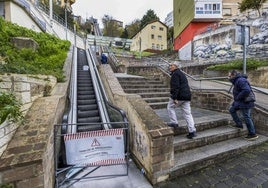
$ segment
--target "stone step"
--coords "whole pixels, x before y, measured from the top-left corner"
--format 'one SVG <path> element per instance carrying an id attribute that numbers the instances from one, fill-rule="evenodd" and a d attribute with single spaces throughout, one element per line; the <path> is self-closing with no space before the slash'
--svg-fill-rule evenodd
<path id="1" fill-rule="evenodd" d="M 148 84 L 146 85 L 155 84 L 160 84 L 164 85 L 162 81 L 154 80 L 122 80 L 118 82 L 122 85 L 128 85 L 135 84 L 139 85 Z"/>
<path id="2" fill-rule="evenodd" d="M 139 85 L 133 84 L 129 85 L 129 84 L 127 85 L 121 85 L 124 90 L 127 89 L 140 89 L 155 88 L 166 88 L 166 86 L 162 84 L 157 85 L 155 84 L 143 84 Z"/>
<path id="3" fill-rule="evenodd" d="M 207 120 L 209 119 L 204 119 L 202 122 L 202 116 L 200 119 L 200 117 L 198 118 L 194 117 L 195 125 L 196 129 L 198 133 L 202 131 L 219 127 L 224 126 L 231 126 L 235 123 L 233 123 L 231 117 L 227 117 L 220 115 L 218 116 L 214 116 L 213 119 Z M 180 120 L 179 123 L 179 127 L 175 129 L 174 130 L 174 135 L 179 135 L 188 133 L 188 129 L 185 120 Z"/>
<path id="4" fill-rule="evenodd" d="M 148 98 L 163 97 L 169 97 L 170 96 L 170 92 L 169 91 L 167 92 L 161 92 L 147 93 L 149 92 L 143 93 L 135 93 L 141 96 L 143 98 Z"/>
<path id="5" fill-rule="evenodd" d="M 169 101 L 169 97 L 152 97 L 148 98 L 142 98 L 148 103 L 152 103 L 163 102 L 167 103 Z"/>
<path id="6" fill-rule="evenodd" d="M 218 142 L 245 135 L 247 134 L 247 130 L 245 128 L 243 129 L 239 129 L 232 126 L 220 126 L 218 127 L 212 128 L 201 131 L 196 132 L 196 137 L 193 138 L 195 139 L 187 139 L 186 134 L 180 135 L 175 136 L 173 146 L 174 144 L 174 152 L 180 152 L 191 149 L 207 145 Z"/>
<path id="7" fill-rule="evenodd" d="M 146 89 L 125 89 L 124 91 L 127 93 L 146 93 L 144 92 L 149 93 L 153 93 L 158 92 L 156 93 L 161 92 L 169 92 L 169 88 L 148 88 Z"/>
<path id="8" fill-rule="evenodd" d="M 259 138 L 253 141 L 249 141 L 244 138 L 244 136 L 239 137 L 215 143 L 185 151 L 181 152 L 177 152 L 174 156 L 174 166 L 171 170 L 170 174 L 170 178 L 174 178 L 180 176 L 191 173 L 191 172 L 199 170 L 213 164 L 219 163 L 228 159 L 236 156 L 264 142 L 268 141 L 268 137 L 259 134 Z"/>
<path id="9" fill-rule="evenodd" d="M 138 80 L 141 81 L 141 80 L 148 81 L 160 81 L 160 78 L 150 78 L 140 77 L 142 76 L 138 77 L 139 76 L 135 77 L 117 77 L 117 78 L 120 82 L 123 81 L 128 81 L 129 82 Z"/>
<path id="10" fill-rule="evenodd" d="M 155 110 L 156 109 L 162 109 L 167 107 L 168 101 L 167 99 L 166 102 L 150 102 L 148 103 L 151 108 Z"/>

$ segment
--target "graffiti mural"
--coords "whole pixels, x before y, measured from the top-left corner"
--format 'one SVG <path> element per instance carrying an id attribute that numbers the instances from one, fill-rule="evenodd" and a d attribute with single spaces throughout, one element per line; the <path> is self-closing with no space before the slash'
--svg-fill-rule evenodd
<path id="1" fill-rule="evenodd" d="M 226 27 L 226 30 L 222 27 L 217 29 L 222 31 L 221 32 L 211 31 L 210 35 L 206 34 L 204 37 L 200 36 L 197 41 L 193 41 L 193 59 L 197 60 L 222 59 L 226 60 L 227 59 L 241 58 L 243 54 L 243 46 L 235 43 L 235 27 Z M 268 19 L 264 17 L 253 20 L 247 20 L 244 24 L 250 26 L 250 43 L 247 47 L 246 51 L 248 57 L 268 57 Z"/>

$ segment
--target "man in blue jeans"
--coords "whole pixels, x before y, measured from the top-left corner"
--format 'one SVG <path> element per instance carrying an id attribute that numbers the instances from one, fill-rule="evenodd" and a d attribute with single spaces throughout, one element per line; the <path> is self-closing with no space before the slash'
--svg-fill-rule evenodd
<path id="1" fill-rule="evenodd" d="M 230 72 L 228 76 L 229 80 L 233 85 L 233 94 L 234 100 L 231 107 L 230 107 L 229 111 L 233 119 L 236 124 L 236 127 L 241 128 L 243 128 L 242 122 L 239 117 L 237 113 L 238 109 L 242 114 L 244 120 L 248 130 L 248 134 L 245 138 L 249 140 L 254 140 L 258 138 L 256 134 L 254 124 L 251 118 L 251 110 L 254 106 L 254 101 L 249 102 L 245 102 L 245 99 L 249 94 L 251 90 L 251 87 L 246 77 L 242 75 L 235 70 L 234 70 Z"/>

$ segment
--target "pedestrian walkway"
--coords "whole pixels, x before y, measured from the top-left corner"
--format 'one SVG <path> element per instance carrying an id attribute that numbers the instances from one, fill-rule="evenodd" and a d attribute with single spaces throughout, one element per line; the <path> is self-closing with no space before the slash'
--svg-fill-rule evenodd
<path id="1" fill-rule="evenodd" d="M 93 171 L 87 176 L 85 178 L 78 181 L 72 181 L 61 187 L 76 188 L 85 188 L 89 187 L 92 188 L 151 188 L 153 187 L 147 180 L 141 171 L 137 167 L 134 162 L 131 160 L 129 162 L 129 169 L 128 174 L 120 176 L 118 175 L 119 173 L 124 174 L 126 173 L 126 166 L 117 165 L 111 166 L 105 166 L 101 167 L 95 171 Z M 108 176 L 104 177 L 106 174 L 111 176 Z M 87 173 L 89 172 L 85 172 L 83 173 Z M 91 177 L 95 176 L 95 178 Z"/>
<path id="2" fill-rule="evenodd" d="M 201 170 L 196 171 L 186 175 L 178 177 L 169 181 L 160 183 L 154 186 L 156 188 L 177 188 L 198 187 L 202 188 L 213 187 L 228 188 L 233 187 L 240 188 L 264 187 L 268 187 L 268 142 L 266 142 L 236 157 L 208 167 Z M 223 90 L 229 91 L 231 84 L 226 82 L 223 84 L 216 81 L 202 81 L 202 83 L 193 80 L 189 80 L 190 86 L 195 89 L 200 89 Z M 255 88 L 259 91 L 255 91 L 256 97 L 257 99 L 256 104 L 264 109 L 268 109 L 268 89 L 262 88 Z M 197 122 L 201 120 L 202 111 L 196 111 L 193 107 L 192 112 L 194 117 Z M 165 116 L 165 110 L 159 111 L 159 110 L 155 112 L 166 121 L 168 120 Z M 213 114 L 208 114 L 207 118 L 213 118 Z M 186 122 L 180 121 L 184 124 Z"/>
<path id="3" fill-rule="evenodd" d="M 174 179 L 167 182 L 160 183 L 153 187 L 158 188 L 186 188 L 191 187 L 206 188 L 210 187 L 223 188 L 247 188 L 260 187 L 264 188 L 268 187 L 268 142 L 267 142 L 237 157 L 230 159 L 219 164 L 214 165 L 206 168 Z"/>

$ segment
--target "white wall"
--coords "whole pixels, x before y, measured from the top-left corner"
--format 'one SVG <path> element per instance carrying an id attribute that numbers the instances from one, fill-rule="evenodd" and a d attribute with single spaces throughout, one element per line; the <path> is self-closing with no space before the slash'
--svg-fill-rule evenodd
<path id="1" fill-rule="evenodd" d="M 192 58 L 192 41 L 190 41 L 185 45 L 178 51 L 178 55 L 180 60 L 191 60 Z"/>

